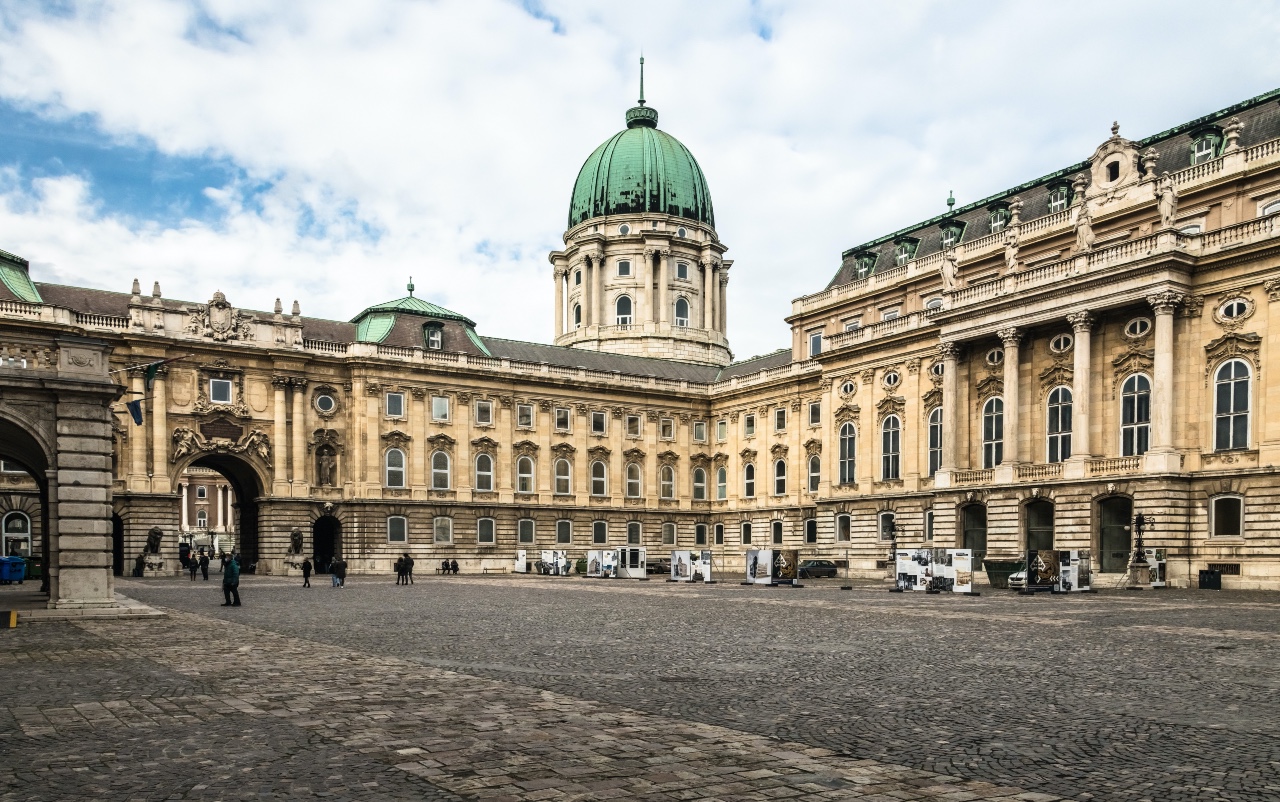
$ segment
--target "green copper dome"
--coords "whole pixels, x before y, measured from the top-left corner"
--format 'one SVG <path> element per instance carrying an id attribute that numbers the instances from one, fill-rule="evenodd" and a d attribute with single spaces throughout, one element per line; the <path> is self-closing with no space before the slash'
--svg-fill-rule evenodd
<path id="1" fill-rule="evenodd" d="M 574 186 L 568 224 L 570 228 L 588 219 L 609 215 L 651 212 L 673 215 L 714 226 L 713 208 L 706 180 L 694 156 L 675 138 L 657 129 L 657 112 L 642 101 L 626 113 L 627 128 L 612 137 L 594 151 L 581 168 Z"/>

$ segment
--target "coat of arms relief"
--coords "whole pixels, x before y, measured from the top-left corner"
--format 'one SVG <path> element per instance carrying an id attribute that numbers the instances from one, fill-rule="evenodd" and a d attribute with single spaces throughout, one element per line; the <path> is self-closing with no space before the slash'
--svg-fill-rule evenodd
<path id="1" fill-rule="evenodd" d="M 194 334 L 210 338 L 218 342 L 233 340 L 253 340 L 252 324 L 253 316 L 234 308 L 228 303 L 224 294 L 217 290 L 207 305 L 198 305 L 193 309 L 189 308 L 187 330 Z"/>

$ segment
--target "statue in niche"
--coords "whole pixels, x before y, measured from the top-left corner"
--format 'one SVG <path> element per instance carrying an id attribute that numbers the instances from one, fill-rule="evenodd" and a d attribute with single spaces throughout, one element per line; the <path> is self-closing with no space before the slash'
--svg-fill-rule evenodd
<path id="1" fill-rule="evenodd" d="M 1092 249 L 1095 240 L 1095 236 L 1091 224 L 1091 219 L 1086 208 L 1082 204 L 1077 221 L 1076 228 L 1076 245 L 1075 249 L 1078 254 Z"/>
<path id="2" fill-rule="evenodd" d="M 318 486 L 334 486 L 336 482 L 336 453 L 332 447 L 326 445 L 319 448 L 316 453 L 316 469 L 317 477 L 316 482 Z"/>
<path id="3" fill-rule="evenodd" d="M 158 527 L 154 527 L 148 533 L 146 545 L 147 553 L 156 554 L 160 553 L 160 548 L 163 536 L 163 530 Z"/>
<path id="4" fill-rule="evenodd" d="M 1157 206 L 1161 222 L 1161 227 L 1166 229 L 1174 227 L 1177 208 L 1177 194 L 1173 179 L 1167 171 L 1162 173 L 1161 177 L 1157 183 L 1156 191 L 1157 199 Z"/>
<path id="5" fill-rule="evenodd" d="M 1015 272 L 1018 268 L 1018 261 L 1019 239 L 1017 227 L 1013 227 L 1008 232 L 1006 236 L 1004 254 L 1005 267 L 1007 272 Z"/>
<path id="6" fill-rule="evenodd" d="M 944 291 L 951 292 L 959 287 L 959 276 L 958 259 L 955 249 L 949 249 L 944 254 L 941 269 L 941 275 Z"/>

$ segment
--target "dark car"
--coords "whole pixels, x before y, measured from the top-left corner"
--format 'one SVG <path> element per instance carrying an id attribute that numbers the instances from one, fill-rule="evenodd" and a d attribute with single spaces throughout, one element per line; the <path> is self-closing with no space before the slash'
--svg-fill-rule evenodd
<path id="1" fill-rule="evenodd" d="M 834 561 L 817 559 L 818 560 L 806 560 L 801 562 L 798 569 L 799 578 L 835 578 L 838 574 L 838 569 Z"/>
<path id="2" fill-rule="evenodd" d="M 669 558 L 657 558 L 646 561 L 646 574 L 656 574 L 669 575 L 671 571 L 671 563 Z"/>

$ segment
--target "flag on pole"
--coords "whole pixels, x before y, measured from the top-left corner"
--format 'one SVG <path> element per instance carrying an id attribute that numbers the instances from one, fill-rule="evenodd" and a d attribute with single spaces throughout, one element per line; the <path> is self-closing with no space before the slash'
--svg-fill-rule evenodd
<path id="1" fill-rule="evenodd" d="M 145 368 L 144 375 L 144 383 L 145 391 L 149 392 L 152 390 L 159 368 L 164 362 L 157 362 L 149 365 Z"/>
<path id="2" fill-rule="evenodd" d="M 137 400 L 126 402 L 126 407 L 135 424 L 141 426 L 143 422 L 142 399 Z"/>

